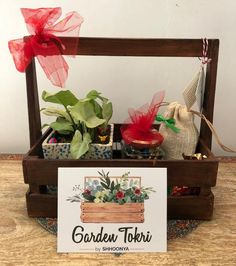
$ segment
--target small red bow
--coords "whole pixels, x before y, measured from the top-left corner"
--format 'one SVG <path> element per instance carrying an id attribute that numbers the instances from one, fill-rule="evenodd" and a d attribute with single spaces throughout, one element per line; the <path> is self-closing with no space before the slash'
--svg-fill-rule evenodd
<path id="1" fill-rule="evenodd" d="M 31 35 L 30 37 L 23 39 L 12 40 L 8 42 L 9 49 L 12 55 L 17 71 L 24 72 L 34 56 L 37 58 L 47 77 L 53 84 L 63 88 L 68 75 L 68 71 L 69 67 L 62 55 L 62 52 L 65 48 L 60 39 L 60 38 L 55 35 L 63 36 L 78 37 L 79 32 L 83 19 L 77 12 L 71 12 L 67 14 L 65 18 L 55 24 L 55 23 L 61 15 L 61 8 L 57 7 L 58 8 L 44 8 L 34 9 L 22 8 L 21 10 L 28 30 Z M 76 37 L 72 46 L 72 54 L 75 55 L 76 53 L 78 43 L 78 39 Z"/>

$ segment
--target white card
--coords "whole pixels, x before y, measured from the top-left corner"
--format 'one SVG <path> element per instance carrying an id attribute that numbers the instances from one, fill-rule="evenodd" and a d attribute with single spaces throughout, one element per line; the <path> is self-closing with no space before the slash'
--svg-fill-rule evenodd
<path id="1" fill-rule="evenodd" d="M 58 252 L 109 252 L 113 253 L 134 252 L 166 252 L 167 248 L 167 173 L 166 168 L 105 168 L 58 168 Z"/>

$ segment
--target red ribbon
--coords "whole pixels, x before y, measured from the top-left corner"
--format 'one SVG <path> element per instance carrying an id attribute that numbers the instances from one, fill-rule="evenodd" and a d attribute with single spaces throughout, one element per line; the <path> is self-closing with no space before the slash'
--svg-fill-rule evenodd
<path id="1" fill-rule="evenodd" d="M 151 104 L 146 104 L 138 109 L 139 110 L 129 109 L 130 120 L 125 121 L 125 125 L 121 127 L 121 131 L 122 137 L 126 144 L 139 144 L 145 146 L 159 145 L 164 141 L 163 136 L 152 128 L 156 115 L 162 102 L 164 98 L 164 91 L 156 93 L 153 97 Z"/>
<path id="2" fill-rule="evenodd" d="M 8 44 L 11 53 L 16 67 L 19 72 L 24 72 L 34 56 L 37 58 L 47 77 L 53 84 L 60 87 L 64 87 L 68 74 L 69 67 L 62 55 L 62 52 L 65 48 L 60 39 L 57 35 L 61 36 L 78 37 L 80 28 L 83 21 L 83 18 L 76 12 L 69 12 L 64 19 L 56 23 L 56 22 L 61 15 L 61 8 L 57 7 L 58 8 L 45 8 L 33 9 L 23 8 L 21 9 L 28 31 L 32 35 L 24 39 L 11 40 Z M 70 46 L 71 51 L 71 55 L 76 55 L 78 42 L 78 38 L 75 38 Z"/>

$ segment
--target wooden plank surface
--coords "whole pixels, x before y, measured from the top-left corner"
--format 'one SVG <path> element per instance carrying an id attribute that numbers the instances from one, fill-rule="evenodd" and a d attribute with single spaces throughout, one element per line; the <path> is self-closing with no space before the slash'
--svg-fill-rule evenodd
<path id="1" fill-rule="evenodd" d="M 122 204 L 114 203 L 94 203 L 84 202 L 82 203 L 81 204 L 81 210 L 85 213 L 95 213 L 99 212 L 108 213 L 113 213 L 111 212 L 118 213 L 124 212 L 131 213 L 144 212 L 144 203 L 127 203 L 120 205 Z"/>
<path id="2" fill-rule="evenodd" d="M 110 212 L 112 213 L 105 212 L 101 212 L 97 213 L 93 212 L 92 213 L 82 212 L 81 215 L 81 221 L 84 223 L 143 223 L 144 221 L 144 213 L 137 213 L 133 212 L 129 213 L 125 212 L 117 213 L 119 212 Z"/>
<path id="3" fill-rule="evenodd" d="M 79 37 L 79 43 L 77 53 L 80 55 L 89 55 L 112 56 L 165 56 L 198 57 L 202 56 L 202 39 L 158 39 L 152 38 L 148 39 L 122 38 L 99 38 Z M 63 53 L 67 55 L 71 53 L 71 38 L 67 37 L 61 37 L 61 39 L 66 48 Z M 211 48 L 212 42 L 215 40 L 209 40 L 209 48 Z"/>
<path id="4" fill-rule="evenodd" d="M 182 220 L 183 219 L 189 219 L 208 220 L 212 219 L 214 203 L 214 196 L 211 192 L 210 195 L 204 196 L 206 195 L 194 196 L 172 197 L 168 197 L 168 210 L 167 214 L 169 219 L 179 219 L 180 216 Z"/>
<path id="5" fill-rule="evenodd" d="M 35 193 L 31 193 L 28 191 L 27 190 L 26 197 L 26 202 L 28 214 L 31 217 L 57 217 L 57 197 L 54 195 L 41 194 Z"/>
<path id="6" fill-rule="evenodd" d="M 214 190 L 215 198 L 215 203 L 213 220 L 207 222 L 203 222 L 197 229 L 187 236 L 183 238 L 168 241 L 168 253 L 160 254 L 162 253 L 127 254 L 117 257 L 112 254 L 57 254 L 56 249 L 57 239 L 37 224 L 35 220 L 27 216 L 25 200 L 25 193 L 28 186 L 24 184 L 21 163 L 20 161 L 11 161 L 5 160 L 0 162 L 0 207 L 1 211 L 0 228 L 0 265 L 7 266 L 20 266 L 24 265 L 51 266 L 57 265 L 68 266 L 95 266 L 110 265 L 114 266 L 129 265 L 143 266 L 158 265 L 202 265 L 206 266 L 217 265 L 227 265 L 231 266 L 236 264 L 235 248 L 236 244 L 236 234 L 235 230 L 236 226 L 236 185 L 235 181 L 236 173 L 236 163 L 228 163 L 220 164 L 217 185 Z"/>
<path id="7" fill-rule="evenodd" d="M 152 160 L 132 160 L 120 159 L 98 160 L 59 160 L 41 159 L 33 157 L 26 157 L 23 163 L 25 175 L 25 183 L 35 183 L 43 185 L 46 184 L 57 184 L 57 175 L 58 167 L 168 167 L 168 185 L 203 186 L 201 185 L 210 186 L 215 186 L 218 166 L 218 162 L 213 160 L 195 161 L 174 160 L 172 161 L 163 160 L 158 161 Z"/>

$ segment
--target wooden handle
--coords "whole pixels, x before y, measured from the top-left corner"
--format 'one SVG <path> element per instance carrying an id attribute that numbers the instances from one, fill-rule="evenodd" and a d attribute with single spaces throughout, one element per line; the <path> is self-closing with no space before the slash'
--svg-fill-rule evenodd
<path id="1" fill-rule="evenodd" d="M 202 57 L 202 39 L 133 39 L 111 38 L 83 38 L 82 36 L 79 40 L 79 44 L 77 54 L 82 55 L 111 56 L 154 56 L 173 57 L 177 56 L 182 57 Z M 31 63 L 26 70 L 27 93 L 30 136 L 30 146 L 32 147 L 41 135 L 41 126 L 37 84 L 35 64 L 33 59 Z M 211 123 L 213 120 L 214 102 L 218 59 L 219 41 L 218 39 L 210 39 L 208 42 L 208 58 L 211 58 L 211 62 L 207 65 L 206 82 L 203 105 L 203 113 Z M 200 136 L 205 142 L 208 148 L 211 148 L 212 135 L 211 132 L 203 120 L 201 124 Z M 61 37 L 62 42 L 65 46 L 64 55 L 71 55 L 71 45 L 72 37 Z"/>

